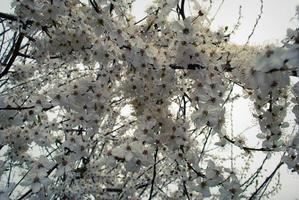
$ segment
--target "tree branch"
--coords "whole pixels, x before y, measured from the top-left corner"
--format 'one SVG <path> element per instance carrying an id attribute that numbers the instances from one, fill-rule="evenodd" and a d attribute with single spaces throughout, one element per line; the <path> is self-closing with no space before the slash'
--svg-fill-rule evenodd
<path id="1" fill-rule="evenodd" d="M 261 5 L 260 6 L 260 12 L 253 27 L 252 31 L 248 37 L 248 38 L 245 44 L 247 45 L 248 44 L 250 39 L 254 33 L 259 22 L 262 16 L 263 12 L 264 3 L 263 0 L 260 0 Z"/>
<path id="2" fill-rule="evenodd" d="M 176 64 L 170 64 L 170 66 L 169 64 L 170 68 L 175 69 L 184 69 L 193 70 L 200 69 L 204 69 L 205 67 L 198 64 L 188 64 L 187 68 L 182 66 L 180 66 Z"/>
<path id="3" fill-rule="evenodd" d="M 17 16 L 5 13 L 1 12 L 0 13 L 0 18 L 2 18 L 13 21 L 17 21 L 18 20 Z"/>
<path id="4" fill-rule="evenodd" d="M 280 162 L 276 167 L 272 173 L 268 176 L 258 189 L 253 193 L 249 199 L 249 200 L 253 200 L 254 198 L 265 185 L 270 181 L 271 181 L 271 180 L 279 168 L 282 166 L 283 162 Z"/>
<path id="5" fill-rule="evenodd" d="M 32 189 L 30 189 L 19 198 L 16 200 L 21 200 L 28 196 L 32 191 Z M 58 164 L 55 164 L 47 173 L 48 177 L 58 166 Z"/>
<path id="6" fill-rule="evenodd" d="M 235 145 L 242 149 L 246 151 L 273 151 L 273 149 L 265 148 L 255 148 L 243 146 L 241 146 Z M 227 136 L 225 134 L 224 139 L 225 139 L 231 143 L 234 144 L 237 142 L 231 139 Z"/>
<path id="7" fill-rule="evenodd" d="M 16 44 L 14 45 L 15 47 L 13 51 L 12 55 L 5 67 L 5 68 L 0 74 L 0 79 L 4 76 L 9 72 L 9 70 L 14 62 L 16 58 L 18 55 L 19 50 L 22 42 L 24 38 L 24 37 L 23 33 L 20 33 L 18 38 Z"/>
<path id="8" fill-rule="evenodd" d="M 186 17 L 185 16 L 184 5 L 185 7 L 185 0 L 181 0 L 181 4 L 179 8 L 179 13 L 181 16 L 184 21 Z"/>
<path id="9" fill-rule="evenodd" d="M 153 175 L 151 183 L 151 187 L 150 192 L 149 200 L 151 200 L 153 195 L 154 184 L 156 176 L 156 166 L 154 163 L 153 170 Z M 156 149 L 154 157 L 154 161 L 156 164 L 158 152 L 158 147 L 156 147 Z"/>

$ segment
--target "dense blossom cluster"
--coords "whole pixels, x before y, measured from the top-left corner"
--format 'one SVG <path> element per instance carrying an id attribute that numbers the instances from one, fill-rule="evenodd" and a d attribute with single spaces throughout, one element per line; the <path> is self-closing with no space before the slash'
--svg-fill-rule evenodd
<path id="1" fill-rule="evenodd" d="M 292 95 L 290 91 L 290 76 L 299 68 L 298 30 L 289 30 L 284 47 L 268 47 L 263 49 L 251 46 L 237 46 L 229 42 L 230 35 L 227 28 L 214 32 L 209 29 L 210 21 L 205 7 L 196 1 L 190 0 L 196 12 L 196 16 L 187 16 L 184 12 L 184 0 L 158 0 L 146 11 L 148 15 L 143 21 L 136 22 L 130 11 L 133 1 L 129 0 L 120 1 L 90 0 L 88 5 L 77 0 L 15 0 L 13 4 L 15 11 L 15 16 L 8 25 L 15 30 L 27 45 L 19 49 L 19 58 L 10 68 L 8 73 L 0 76 L 6 83 L 0 86 L 0 154 L 0 180 L 8 180 L 6 184 L 0 184 L 0 199 L 137 199 L 142 198 L 173 199 L 201 199 L 209 197 L 225 199 L 255 198 L 261 191 L 263 185 L 255 191 L 252 177 L 246 180 L 240 171 L 228 166 L 230 144 L 245 152 L 244 160 L 255 151 L 284 153 L 280 164 L 285 163 L 294 171 L 299 172 L 299 133 L 296 128 L 294 134 L 287 133 L 288 124 L 285 120 L 288 107 L 293 107 L 297 125 L 299 121 L 299 84 L 295 84 Z M 242 88 L 245 96 L 253 102 L 254 108 L 253 115 L 259 124 L 260 132 L 256 135 L 262 144 L 250 148 L 240 136 L 232 137 L 226 129 L 226 104 L 232 103 L 232 89 L 237 86 Z M 13 170 L 19 171 L 21 179 L 11 180 L 10 175 Z M 174 9 L 178 16 L 172 16 Z"/>

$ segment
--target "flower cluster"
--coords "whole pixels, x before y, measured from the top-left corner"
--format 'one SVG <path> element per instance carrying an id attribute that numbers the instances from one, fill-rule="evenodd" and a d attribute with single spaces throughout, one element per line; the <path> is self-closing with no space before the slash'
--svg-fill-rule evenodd
<path id="1" fill-rule="evenodd" d="M 189 1 L 194 8 L 195 17 L 184 12 L 184 0 L 157 0 L 147 11 L 147 17 L 136 23 L 131 13 L 132 0 L 119 1 L 91 0 L 86 4 L 78 0 L 14 0 L 15 15 L 13 28 L 20 37 L 25 37 L 15 55 L 18 59 L 10 66 L 7 74 L 0 73 L 0 146 L 1 164 L 0 180 L 3 180 L 16 170 L 22 169 L 21 177 L 13 188 L 0 189 L 0 198 L 65 199 L 135 199 L 144 198 L 171 199 L 199 199 L 208 198 L 231 199 L 247 198 L 250 192 L 256 188 L 253 180 L 261 180 L 258 174 L 248 181 L 244 180 L 243 172 L 227 167 L 237 156 L 244 160 L 250 155 L 250 151 L 286 152 L 283 161 L 293 170 L 298 172 L 298 133 L 288 141 L 283 141 L 287 124 L 285 120 L 290 98 L 290 75 L 298 70 L 298 30 L 289 30 L 284 47 L 267 47 L 263 49 L 252 46 L 239 46 L 230 43 L 227 28 L 211 31 L 208 9 L 196 1 Z M 232 89 L 237 84 L 254 104 L 253 115 L 259 123 L 258 137 L 262 142 L 262 148 L 248 147 L 240 135 L 230 138 L 226 134 L 227 102 L 233 102 Z M 299 83 L 294 86 L 293 110 L 298 124 L 299 118 Z M 248 153 L 232 156 L 234 146 Z M 19 193 L 21 187 L 29 190 Z M 215 138 L 222 140 L 215 144 Z M 175 10 L 178 17 L 172 15 Z"/>
<path id="2" fill-rule="evenodd" d="M 296 172 L 299 173 L 299 134 L 298 129 L 295 133 L 295 134 L 290 141 L 287 151 L 287 156 L 286 154 L 283 158 L 283 160 L 287 165 L 290 170 L 291 169 Z M 293 87 L 293 92 L 294 96 L 293 100 L 295 104 L 292 111 L 295 115 L 296 119 L 295 117 L 296 124 L 298 124 L 299 111 L 298 106 L 299 100 L 298 102 L 299 88 L 299 82 L 297 82 Z"/>

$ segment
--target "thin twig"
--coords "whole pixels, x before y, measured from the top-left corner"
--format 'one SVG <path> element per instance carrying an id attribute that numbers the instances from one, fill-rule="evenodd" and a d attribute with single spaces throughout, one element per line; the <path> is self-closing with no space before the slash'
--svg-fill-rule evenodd
<path id="1" fill-rule="evenodd" d="M 239 9 L 238 15 L 239 14 L 237 21 L 232 30 L 228 35 L 230 36 L 234 34 L 238 29 L 241 23 L 242 15 L 242 7 L 240 4 Z"/>
<path id="2" fill-rule="evenodd" d="M 149 200 L 151 200 L 153 195 L 154 186 L 156 175 L 156 166 L 154 163 L 153 170 L 153 175 L 151 183 L 151 187 L 150 192 Z M 154 157 L 154 161 L 156 164 L 158 152 L 158 147 L 156 147 L 156 149 Z"/>
<path id="3" fill-rule="evenodd" d="M 262 16 L 263 12 L 264 3 L 263 0 L 260 0 L 261 3 L 260 8 L 260 12 L 257 18 L 253 28 L 252 31 L 248 37 L 248 38 L 245 44 L 246 45 L 248 44 L 250 39 L 254 33 L 257 26 Z"/>
<path id="4" fill-rule="evenodd" d="M 212 23 L 215 19 L 220 10 L 223 5 L 225 0 L 222 0 L 217 9 L 214 15 L 210 21 Z"/>
<path id="5" fill-rule="evenodd" d="M 283 162 L 280 162 L 276 167 L 274 170 L 265 180 L 260 186 L 251 196 L 249 199 L 249 200 L 253 200 L 258 193 L 259 193 L 262 188 L 266 186 L 269 181 L 271 181 L 271 180 L 280 167 L 282 166 Z"/>
<path id="6" fill-rule="evenodd" d="M 268 152 L 273 151 L 273 149 L 265 148 L 255 148 L 244 146 L 235 145 L 237 146 L 245 151 L 249 152 L 250 151 L 264 151 Z M 229 142 L 233 144 L 234 144 L 237 142 L 231 139 L 226 135 L 225 134 L 224 139 L 225 139 Z"/>

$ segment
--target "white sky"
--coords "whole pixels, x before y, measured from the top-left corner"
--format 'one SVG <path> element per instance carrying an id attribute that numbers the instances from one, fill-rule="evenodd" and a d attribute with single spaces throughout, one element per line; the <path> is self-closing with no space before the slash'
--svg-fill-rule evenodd
<path id="1" fill-rule="evenodd" d="M 299 4 L 299 0 L 264 0 L 264 4 L 263 13 L 262 17 L 250 42 L 256 44 L 267 43 L 272 42 L 277 40 L 279 41 L 285 37 L 286 33 L 286 29 L 290 27 L 295 27 L 296 23 L 299 23 L 295 19 L 291 21 L 291 20 L 295 15 L 295 6 Z M 242 6 L 242 24 L 234 37 L 232 38 L 234 42 L 244 44 L 254 25 L 257 17 L 260 11 L 260 0 L 226 0 L 215 21 L 217 25 L 226 24 L 230 25 L 234 25 L 238 16 L 238 11 L 240 3 Z"/>
<path id="2" fill-rule="evenodd" d="M 264 0 L 264 4 L 263 13 L 262 17 L 256 29 L 255 33 L 252 37 L 250 41 L 251 44 L 266 44 L 276 42 L 278 42 L 285 37 L 287 28 L 292 27 L 296 27 L 296 23 L 299 23 L 295 19 L 291 20 L 295 15 L 295 9 L 296 5 L 299 5 L 299 0 Z M 260 11 L 260 0 L 225 0 L 213 23 L 213 28 L 224 26 L 234 27 L 237 20 L 239 11 L 239 6 L 242 5 L 242 17 L 241 21 L 242 23 L 239 29 L 236 33 L 232 38 L 232 41 L 240 44 L 244 44 L 249 36 L 254 25 L 257 17 Z M 137 0 L 132 12 L 136 13 L 136 18 L 140 19 L 146 15 L 143 12 L 144 8 L 151 4 L 152 0 Z M 213 17 L 219 5 L 221 2 L 221 0 L 213 0 L 214 4 L 211 14 Z M 188 6 L 186 2 L 186 9 Z"/>
<path id="3" fill-rule="evenodd" d="M 250 40 L 250 44 L 264 44 L 262 45 L 273 43 L 279 44 L 279 42 L 285 37 L 287 28 L 291 28 L 298 27 L 298 22 L 295 18 L 295 6 L 299 4 L 299 0 L 264 0 L 264 5 L 263 14 L 254 34 Z M 239 7 L 242 4 L 242 13 L 241 26 L 231 40 L 239 44 L 244 44 L 250 34 L 260 10 L 260 0 L 225 0 L 212 25 L 214 29 L 221 26 L 227 26 L 232 28 L 236 22 L 238 17 Z M 299 184 L 299 176 L 292 174 L 285 166 L 280 170 L 281 174 L 282 190 L 277 195 L 270 199 L 277 200 L 292 200 L 299 199 L 299 192 L 298 188 Z M 135 6 L 133 7 L 133 11 L 136 15 L 136 19 L 140 19 L 145 16 L 143 11 L 146 6 L 150 5 L 151 0 L 136 0 Z M 10 0 L 0 0 L 0 12 L 10 12 Z M 245 110 L 246 103 L 242 103 L 235 108 L 238 109 L 240 114 L 243 119 L 247 120 L 247 115 Z M 213 0 L 214 6 L 211 16 L 213 16 L 218 6 L 221 2 L 221 0 Z"/>

